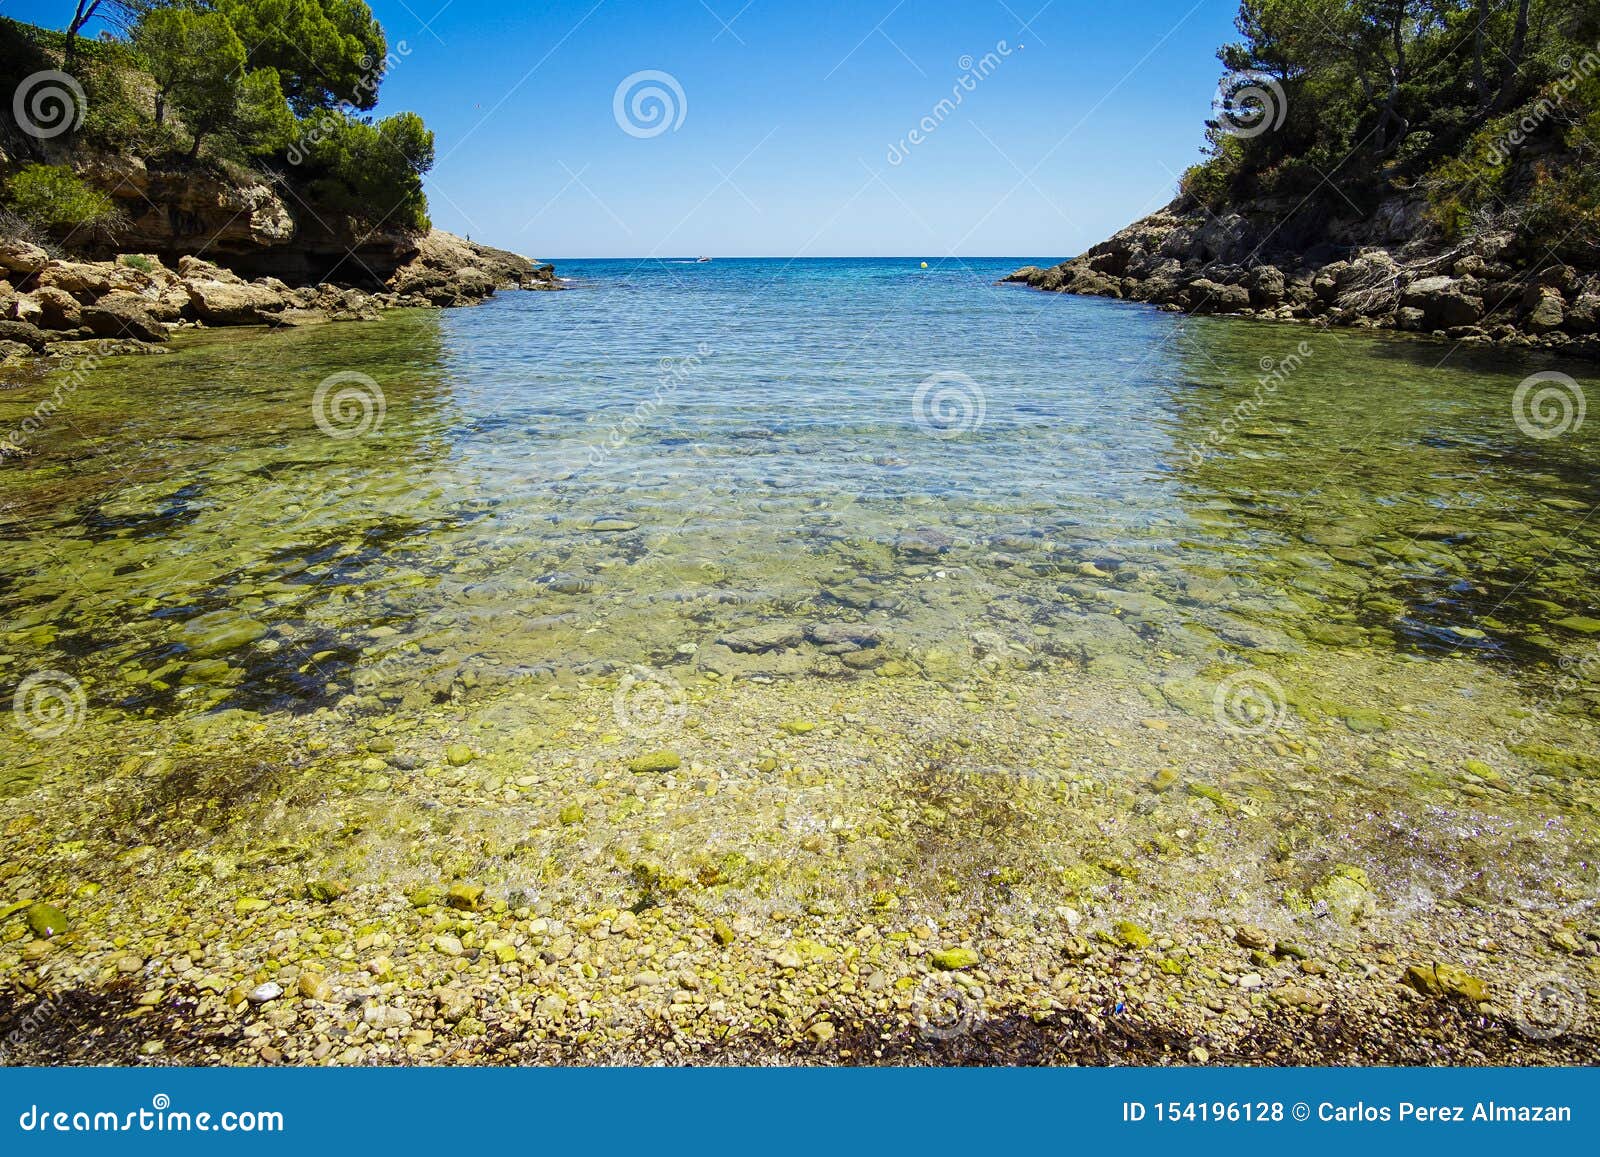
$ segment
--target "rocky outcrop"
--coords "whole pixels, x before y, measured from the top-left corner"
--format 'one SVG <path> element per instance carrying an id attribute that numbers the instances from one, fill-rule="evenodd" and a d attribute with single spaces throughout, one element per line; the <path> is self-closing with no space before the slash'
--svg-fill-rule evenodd
<path id="1" fill-rule="evenodd" d="M 288 327 L 376 319 L 383 310 L 396 307 L 455 306 L 477 303 L 501 288 L 558 289 L 553 267 L 437 231 L 417 241 L 414 254 L 375 292 L 327 283 L 296 288 L 272 276 L 250 280 L 225 266 L 191 255 L 181 256 L 172 269 L 157 254 L 122 254 L 109 261 L 63 260 L 24 240 L 0 238 L 0 361 L 13 361 L 49 351 L 56 343 L 93 339 L 116 339 L 128 349 L 159 346 L 173 331 L 196 326 L 262 325 Z"/>
<path id="2" fill-rule="evenodd" d="M 527 289 L 548 289 L 559 288 L 552 265 L 540 266 L 517 254 L 476 244 L 451 234 L 435 231 L 423 239 L 414 258 L 391 277 L 389 284 L 395 292 L 425 297 L 431 304 L 443 306 L 454 305 L 488 296 L 496 287 L 513 285 Z"/>
<path id="3" fill-rule="evenodd" d="M 1413 332 L 1469 343 L 1548 347 L 1587 357 L 1600 357 L 1600 275 L 1519 252 L 1511 234 L 1481 234 L 1449 245 L 1427 227 L 1420 203 L 1388 202 L 1369 220 L 1298 236 L 1267 206 L 1216 216 L 1182 197 L 1071 260 L 1050 268 L 1026 267 L 1004 279 L 1050 291 L 1117 298 L 1195 314 L 1222 314 Z"/>

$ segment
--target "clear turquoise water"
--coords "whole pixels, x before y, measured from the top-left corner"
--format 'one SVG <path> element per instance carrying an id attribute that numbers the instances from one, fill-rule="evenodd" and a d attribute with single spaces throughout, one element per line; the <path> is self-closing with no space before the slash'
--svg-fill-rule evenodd
<path id="1" fill-rule="evenodd" d="M 1116 302 L 1048 295 L 994 283 L 1024 259 L 959 262 L 872 260 L 561 263 L 572 292 L 502 294 L 478 308 L 279 333 L 211 333 L 178 341 L 168 356 L 116 360 L 93 372 L 0 475 L 0 682 L 50 667 L 85 681 L 94 707 L 138 714 L 228 706 L 295 711 L 361 693 L 426 701 L 513 679 L 704 663 L 723 634 L 768 622 L 871 618 L 889 631 L 894 656 L 926 670 L 988 649 L 1024 665 L 1068 663 L 1132 677 L 1155 656 L 1252 661 L 1322 648 L 1469 655 L 1535 681 L 1592 646 L 1582 621 L 1596 616 L 1596 426 L 1541 440 L 1518 430 L 1511 395 L 1524 376 L 1557 363 L 1351 333 L 1172 315 Z M 317 383 L 350 371 L 368 375 L 383 393 L 383 421 L 360 437 L 332 438 L 313 419 Z M 0 428 L 14 429 L 60 381 L 20 376 L 0 397 Z M 846 673 L 835 657 L 806 650 L 799 660 L 739 659 L 752 674 Z"/>

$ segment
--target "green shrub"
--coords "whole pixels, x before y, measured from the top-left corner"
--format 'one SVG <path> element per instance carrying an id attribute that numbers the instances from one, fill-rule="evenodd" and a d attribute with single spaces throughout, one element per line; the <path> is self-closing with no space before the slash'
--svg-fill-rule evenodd
<path id="1" fill-rule="evenodd" d="M 308 179 L 308 189 L 316 202 L 369 223 L 419 230 L 429 228 L 422 176 L 434 162 L 434 137 L 415 113 L 401 113 L 374 124 L 369 120 L 335 112 L 318 113 L 301 124 L 302 135 L 288 151 Z"/>
<path id="2" fill-rule="evenodd" d="M 67 166 L 27 165 L 7 185 L 8 200 L 13 210 L 24 219 L 46 230 L 63 233 L 113 233 L 122 218 L 111 197 L 80 180 Z"/>
<path id="3" fill-rule="evenodd" d="M 1226 203 L 1235 174 L 1230 170 L 1221 157 L 1214 157 L 1206 161 L 1190 167 L 1181 176 L 1179 182 L 1180 193 L 1195 200 L 1200 205 L 1214 209 Z"/>

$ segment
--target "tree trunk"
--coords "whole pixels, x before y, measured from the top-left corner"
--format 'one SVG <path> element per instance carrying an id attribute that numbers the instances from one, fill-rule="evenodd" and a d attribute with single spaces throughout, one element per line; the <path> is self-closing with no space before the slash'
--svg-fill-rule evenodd
<path id="1" fill-rule="evenodd" d="M 1526 47 L 1531 0 L 1519 0 L 1512 42 L 1507 55 L 1510 66 L 1503 79 L 1492 110 L 1497 113 L 1509 106 L 1516 89 Z"/>
<path id="2" fill-rule="evenodd" d="M 102 0 L 77 0 L 73 17 L 66 31 L 67 42 L 64 54 L 64 70 L 70 73 L 76 60 L 78 33 L 93 17 Z"/>
<path id="3" fill-rule="evenodd" d="M 1489 18 L 1489 0 L 1476 0 L 1475 11 L 1473 74 L 1473 89 L 1480 106 L 1487 102 L 1488 94 L 1484 63 L 1485 24 Z"/>

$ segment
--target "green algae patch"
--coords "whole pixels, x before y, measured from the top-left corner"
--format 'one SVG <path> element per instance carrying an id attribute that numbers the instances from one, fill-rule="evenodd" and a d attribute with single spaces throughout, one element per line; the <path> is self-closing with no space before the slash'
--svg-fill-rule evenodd
<path id="1" fill-rule="evenodd" d="M 1358 734 L 1374 734 L 1387 731 L 1391 725 L 1387 717 L 1375 710 L 1362 708 L 1344 709 L 1339 716 L 1349 730 Z"/>
<path id="2" fill-rule="evenodd" d="M 1600 757 L 1581 752 L 1556 747 L 1536 740 L 1509 745 L 1509 750 L 1551 770 L 1591 774 L 1600 774 Z"/>
<path id="3" fill-rule="evenodd" d="M 1116 922 L 1113 926 L 1111 935 L 1114 942 L 1125 948 L 1139 950 L 1149 948 L 1154 942 L 1153 937 L 1142 926 L 1132 921 L 1124 920 Z"/>
<path id="4" fill-rule="evenodd" d="M 41 902 L 28 907 L 26 917 L 29 928 L 39 939 L 49 939 L 63 934 L 69 929 L 69 922 L 64 912 L 56 906 Z"/>
<path id="5" fill-rule="evenodd" d="M 933 950 L 929 955 L 929 961 L 937 969 L 944 971 L 956 971 L 977 966 L 981 959 L 978 953 L 970 948 L 960 947 Z"/>
<path id="6" fill-rule="evenodd" d="M 635 773 L 657 773 L 668 772 L 679 769 L 682 763 L 681 756 L 674 751 L 661 751 L 638 756 L 628 763 L 628 770 Z"/>
<path id="7" fill-rule="evenodd" d="M 1600 633 L 1600 619 L 1584 616 L 1575 615 L 1556 620 L 1553 625 L 1584 634 L 1593 634 Z"/>

